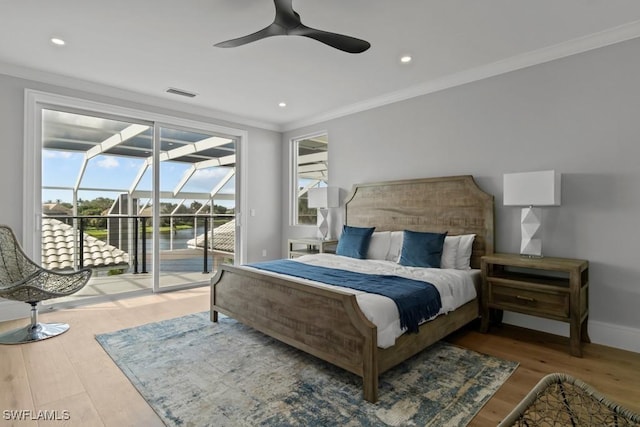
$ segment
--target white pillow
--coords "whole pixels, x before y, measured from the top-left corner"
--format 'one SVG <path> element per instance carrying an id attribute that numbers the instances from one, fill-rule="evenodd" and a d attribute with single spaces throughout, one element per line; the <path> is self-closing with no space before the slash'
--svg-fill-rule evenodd
<path id="1" fill-rule="evenodd" d="M 447 236 L 443 246 L 443 253 L 441 261 L 441 268 L 453 268 L 463 270 L 469 270 L 473 243 L 476 235 L 474 234 L 467 235 Z M 392 231 L 391 235 L 389 251 L 386 259 L 390 261 L 398 262 L 400 257 L 403 241 L 403 231 Z"/>
<path id="2" fill-rule="evenodd" d="M 383 260 L 387 259 L 391 243 L 391 232 L 387 231 L 381 232 L 375 232 L 372 234 L 368 249 L 367 256 L 368 259 Z"/>
<path id="3" fill-rule="evenodd" d="M 403 238 L 404 232 L 402 231 L 391 231 L 391 238 L 389 252 L 386 259 L 390 261 L 398 262 L 400 257 L 403 242 Z"/>
<path id="4" fill-rule="evenodd" d="M 470 259 L 472 252 L 472 247 L 476 234 L 469 234 L 467 235 L 459 235 L 460 239 L 456 259 L 455 268 L 462 270 L 470 270 Z"/>
<path id="5" fill-rule="evenodd" d="M 460 241 L 462 236 L 446 236 L 444 242 L 440 268 L 447 269 L 455 269 Z"/>

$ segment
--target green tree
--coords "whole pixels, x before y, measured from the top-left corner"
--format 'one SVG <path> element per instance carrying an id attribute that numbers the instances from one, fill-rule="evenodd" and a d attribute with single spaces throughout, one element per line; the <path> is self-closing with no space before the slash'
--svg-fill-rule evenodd
<path id="1" fill-rule="evenodd" d="M 214 206 L 214 214 L 225 214 L 227 213 L 227 209 L 225 206 L 215 205 Z"/>

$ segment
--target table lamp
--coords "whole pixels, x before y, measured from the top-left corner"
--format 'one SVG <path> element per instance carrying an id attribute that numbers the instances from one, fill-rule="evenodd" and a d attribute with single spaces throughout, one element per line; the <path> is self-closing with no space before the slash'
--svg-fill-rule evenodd
<path id="1" fill-rule="evenodd" d="M 329 208 L 338 207 L 339 205 L 339 187 L 317 187 L 308 189 L 308 208 L 317 208 L 317 221 L 319 234 L 323 240 L 326 240 L 329 232 Z"/>
<path id="2" fill-rule="evenodd" d="M 542 211 L 539 206 L 559 206 L 561 202 L 561 175 L 553 170 L 504 174 L 503 179 L 504 206 L 526 206 L 522 209 L 521 218 L 521 243 L 520 254 L 524 256 L 537 257 L 542 257 Z"/>

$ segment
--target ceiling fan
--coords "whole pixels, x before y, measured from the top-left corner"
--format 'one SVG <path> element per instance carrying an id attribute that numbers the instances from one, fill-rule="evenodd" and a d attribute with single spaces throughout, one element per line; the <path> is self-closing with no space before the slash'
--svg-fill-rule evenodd
<path id="1" fill-rule="evenodd" d="M 308 27 L 301 23 L 300 15 L 293 9 L 292 4 L 293 0 L 274 0 L 276 11 L 274 22 L 261 30 L 249 35 L 229 40 L 215 44 L 216 47 L 228 48 L 239 46 L 265 38 L 273 36 L 286 35 L 295 35 L 308 37 L 321 42 L 337 49 L 350 53 L 361 53 L 365 51 L 370 47 L 370 43 L 366 41 L 346 35 L 324 31 Z"/>

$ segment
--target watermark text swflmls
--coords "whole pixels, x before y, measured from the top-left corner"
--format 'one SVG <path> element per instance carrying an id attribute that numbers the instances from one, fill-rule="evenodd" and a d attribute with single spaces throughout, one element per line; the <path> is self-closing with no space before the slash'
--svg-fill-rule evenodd
<path id="1" fill-rule="evenodd" d="M 66 410 L 26 410 L 3 410 L 3 419 L 10 421 L 35 421 L 39 420 L 48 421 L 66 421 L 71 420 L 70 411 Z"/>

